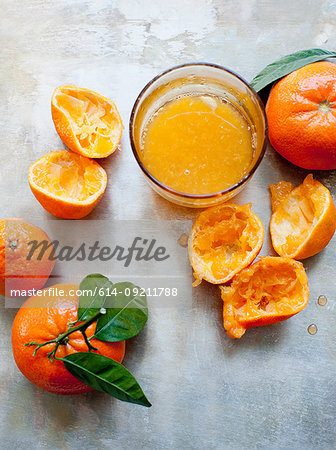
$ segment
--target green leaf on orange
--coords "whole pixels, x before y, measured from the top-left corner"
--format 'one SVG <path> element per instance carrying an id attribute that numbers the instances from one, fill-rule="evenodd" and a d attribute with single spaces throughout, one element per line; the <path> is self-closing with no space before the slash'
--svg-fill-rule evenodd
<path id="1" fill-rule="evenodd" d="M 61 359 L 64 362 L 66 369 L 82 382 L 96 390 L 106 393 L 122 401 L 137 404 L 148 407 L 152 405 L 147 399 L 140 386 L 134 377 L 124 366 L 108 357 L 94 353 L 83 352 L 79 352 L 68 355 Z"/>
<path id="2" fill-rule="evenodd" d="M 100 274 L 90 274 L 83 279 L 80 284 L 79 287 L 81 294 L 79 297 L 78 312 L 78 321 L 82 321 L 88 319 L 98 312 L 105 305 L 106 299 L 113 285 L 111 281 L 106 277 Z"/>
<path id="3" fill-rule="evenodd" d="M 255 76 L 250 85 L 258 92 L 281 78 L 298 69 L 312 63 L 336 57 L 336 52 L 315 48 L 315 49 L 302 50 L 285 56 L 266 66 L 259 74 Z"/>
<path id="4" fill-rule="evenodd" d="M 95 333 L 95 338 L 108 342 L 116 342 L 131 338 L 139 333 L 146 324 L 148 317 L 147 299 L 144 290 L 130 282 L 121 282 L 114 284 L 109 296 L 106 300 L 104 307 L 106 308 L 106 313 L 98 318 Z"/>

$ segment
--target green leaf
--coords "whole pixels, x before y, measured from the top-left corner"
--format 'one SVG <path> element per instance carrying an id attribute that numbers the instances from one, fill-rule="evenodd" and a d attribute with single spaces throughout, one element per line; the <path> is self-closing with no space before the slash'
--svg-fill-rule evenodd
<path id="1" fill-rule="evenodd" d="M 94 353 L 78 352 L 66 356 L 61 360 L 64 362 L 66 369 L 82 382 L 96 390 L 104 392 L 122 401 L 137 404 L 148 407 L 152 406 L 146 397 L 137 381 L 133 376 L 124 366 L 108 357 Z"/>
<path id="2" fill-rule="evenodd" d="M 147 300 L 143 290 L 139 287 L 129 282 L 121 282 L 113 285 L 113 289 L 111 290 L 111 294 L 107 299 L 105 305 L 106 313 L 98 318 L 95 333 L 95 338 L 108 342 L 116 342 L 130 338 L 138 334 L 142 329 L 146 323 L 148 317 Z"/>
<path id="3" fill-rule="evenodd" d="M 251 86 L 258 92 L 272 83 L 300 68 L 311 63 L 324 60 L 330 58 L 336 57 L 336 52 L 328 51 L 321 49 L 309 49 L 296 52 L 283 57 L 268 65 L 257 75 L 254 78 L 251 83 Z"/>
<path id="4" fill-rule="evenodd" d="M 81 293 L 79 298 L 78 313 L 78 321 L 87 320 L 100 310 L 105 304 L 108 293 L 111 289 L 113 285 L 111 281 L 106 277 L 100 274 L 90 274 L 82 280 L 79 286 Z"/>

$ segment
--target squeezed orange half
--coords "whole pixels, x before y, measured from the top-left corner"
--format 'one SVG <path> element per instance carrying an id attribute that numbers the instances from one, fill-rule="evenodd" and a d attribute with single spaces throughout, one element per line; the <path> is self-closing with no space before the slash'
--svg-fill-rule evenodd
<path id="1" fill-rule="evenodd" d="M 51 105 L 52 116 L 56 130 L 63 142 L 73 151 L 81 155 L 92 158 L 104 158 L 112 154 L 117 148 L 121 138 L 122 130 L 122 122 L 116 106 L 111 100 L 93 91 L 86 89 L 70 85 L 64 85 L 56 88 L 52 96 Z"/>
<path id="2" fill-rule="evenodd" d="M 157 180 L 170 188 L 182 193 L 198 195 L 210 194 L 225 190 L 238 182 L 248 171 L 253 159 L 253 139 L 251 126 L 243 113 L 230 103 L 221 98 L 211 95 L 194 95 L 182 97 L 169 101 L 154 114 L 146 126 L 142 138 L 141 145 L 144 165 Z"/>
<path id="3" fill-rule="evenodd" d="M 31 189 L 35 197 L 46 210 L 55 216 L 66 219 L 79 219 L 84 217 L 90 213 L 98 203 L 106 188 L 107 182 L 107 176 L 105 170 L 96 161 L 77 154 L 71 151 L 60 150 L 58 151 L 51 151 L 32 164 L 29 168 L 28 178 Z"/>

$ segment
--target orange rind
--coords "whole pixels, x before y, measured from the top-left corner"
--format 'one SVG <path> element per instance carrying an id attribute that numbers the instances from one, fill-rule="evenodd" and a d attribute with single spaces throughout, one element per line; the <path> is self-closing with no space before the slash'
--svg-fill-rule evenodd
<path id="1" fill-rule="evenodd" d="M 334 235 L 336 227 L 336 209 L 329 190 L 318 181 L 310 174 L 305 179 L 302 184 L 295 188 L 291 183 L 282 181 L 278 183 L 270 185 L 272 204 L 272 215 L 270 223 L 270 230 L 273 246 L 275 250 L 280 256 L 284 256 L 296 259 L 304 259 L 314 255 L 324 249 Z"/>
<path id="2" fill-rule="evenodd" d="M 72 152 L 63 150 L 48 153 L 34 163 L 29 168 L 29 183 L 32 191 L 35 197 L 46 210 L 57 217 L 68 219 L 79 219 L 89 214 L 97 204 L 104 192 L 107 184 L 107 176 L 105 170 L 96 162 L 90 159 Z"/>
<path id="3" fill-rule="evenodd" d="M 225 283 L 232 279 L 234 275 L 247 266 L 252 263 L 262 247 L 264 232 L 263 226 L 260 220 L 251 210 L 251 204 L 240 205 L 225 203 L 222 205 L 210 208 L 202 212 L 196 220 L 192 228 L 188 245 L 189 258 L 194 271 L 195 281 L 193 285 L 196 286 L 200 283 L 202 279 L 214 284 L 220 284 Z"/>
<path id="4" fill-rule="evenodd" d="M 234 277 L 230 286 L 220 286 L 223 303 L 223 311 L 224 327 L 229 338 L 240 338 L 248 328 L 268 325 L 285 320 L 301 311 L 307 305 L 309 294 L 308 279 L 302 264 L 290 258 L 266 256 L 262 258 L 251 266 L 244 269 Z"/>
<path id="5" fill-rule="evenodd" d="M 123 128 L 121 118 L 116 106 L 111 100 L 97 93 L 90 90 L 69 85 L 61 86 L 56 88 L 52 96 L 51 105 L 52 116 L 56 130 L 63 142 L 73 151 L 84 156 L 92 158 L 104 158 L 112 154 L 117 148 L 121 138 Z"/>

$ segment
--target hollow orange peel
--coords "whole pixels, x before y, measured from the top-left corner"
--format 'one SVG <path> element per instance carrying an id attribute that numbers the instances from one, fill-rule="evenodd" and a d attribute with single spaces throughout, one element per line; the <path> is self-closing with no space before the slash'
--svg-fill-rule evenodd
<path id="1" fill-rule="evenodd" d="M 302 263 L 286 257 L 275 257 L 267 256 L 262 258 L 249 267 L 244 269 L 234 277 L 230 286 L 220 286 L 223 303 L 223 313 L 224 327 L 229 338 L 240 338 L 248 328 L 267 325 L 286 320 L 301 311 L 308 304 L 309 292 L 308 279 Z"/>
<path id="2" fill-rule="evenodd" d="M 90 158 L 104 158 L 112 154 L 117 148 L 121 138 L 123 126 L 121 118 L 116 106 L 111 100 L 91 90 L 69 85 L 65 85 L 56 88 L 52 96 L 51 105 L 52 116 L 56 130 L 62 140 L 72 151 Z"/>
<path id="3" fill-rule="evenodd" d="M 336 225 L 336 209 L 329 190 L 318 181 L 313 179 L 312 173 L 305 178 L 302 184 L 295 188 L 291 183 L 281 181 L 278 183 L 269 185 L 271 194 L 272 206 L 272 215 L 270 223 L 270 230 L 273 247 L 280 256 L 285 256 L 297 259 L 304 259 L 314 255 L 321 251 L 329 242 L 335 233 Z"/>
<path id="4" fill-rule="evenodd" d="M 87 215 L 94 209 L 104 192 L 107 184 L 107 176 L 105 170 L 95 161 L 70 151 L 62 150 L 49 152 L 32 164 L 29 168 L 28 178 L 31 189 L 35 197 L 46 210 L 57 217 L 68 219 L 78 219 Z"/>
<path id="5" fill-rule="evenodd" d="M 251 210 L 251 204 L 243 205 L 239 205 L 231 203 L 224 203 L 224 204 L 210 208 L 202 212 L 196 220 L 193 226 L 189 237 L 188 246 L 189 258 L 194 271 L 195 281 L 192 286 L 197 286 L 203 279 L 214 284 L 220 284 L 225 283 L 233 278 L 233 276 L 253 261 L 262 247 L 264 232 L 263 226 L 260 220 Z"/>

